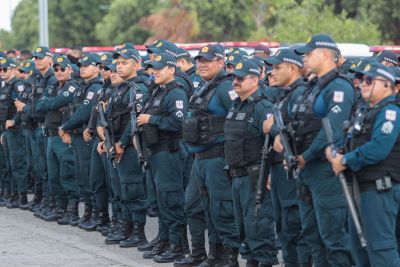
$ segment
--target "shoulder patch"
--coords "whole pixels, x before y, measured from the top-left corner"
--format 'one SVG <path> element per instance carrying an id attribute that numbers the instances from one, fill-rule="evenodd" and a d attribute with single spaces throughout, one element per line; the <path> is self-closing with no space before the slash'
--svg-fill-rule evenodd
<path id="1" fill-rule="evenodd" d="M 101 94 L 103 89 L 99 89 L 97 92 L 97 94 Z"/>
<path id="2" fill-rule="evenodd" d="M 68 91 L 72 93 L 74 93 L 76 89 L 74 86 L 69 86 Z"/>
<path id="3" fill-rule="evenodd" d="M 22 85 L 18 85 L 17 88 L 18 92 L 23 92 L 24 90 L 24 86 Z"/>
<path id="4" fill-rule="evenodd" d="M 69 91 L 64 91 L 63 94 L 64 97 L 68 97 L 69 95 Z"/>
<path id="5" fill-rule="evenodd" d="M 139 93 L 137 93 L 136 96 L 136 100 L 141 99 L 143 96 L 143 94 Z"/>
<path id="6" fill-rule="evenodd" d="M 332 107 L 331 111 L 336 114 L 341 112 L 341 108 L 337 105 L 333 106 L 335 107 Z"/>
<path id="7" fill-rule="evenodd" d="M 391 121 L 387 121 L 384 123 L 383 124 L 381 128 L 381 132 L 384 134 L 391 134 L 393 130 L 394 126 L 392 122 Z"/>
<path id="8" fill-rule="evenodd" d="M 183 109 L 183 101 L 181 100 L 176 100 L 176 104 L 175 102 L 176 106 L 176 108 L 181 109 Z"/>
<path id="9" fill-rule="evenodd" d="M 342 91 L 334 91 L 333 101 L 337 103 L 342 103 L 344 99 L 344 92 Z"/>
<path id="10" fill-rule="evenodd" d="M 183 112 L 180 110 L 179 109 L 176 113 L 176 117 L 178 118 L 182 118 L 183 116 Z"/>
<path id="11" fill-rule="evenodd" d="M 93 99 L 94 93 L 92 92 L 88 92 L 87 97 L 85 97 L 89 100 Z"/>
<path id="12" fill-rule="evenodd" d="M 232 101 L 236 99 L 238 97 L 237 93 L 233 90 L 231 90 L 228 92 L 230 97 Z"/>
<path id="13" fill-rule="evenodd" d="M 89 100 L 84 100 L 83 103 L 83 105 L 88 105 L 89 104 Z"/>
<path id="14" fill-rule="evenodd" d="M 386 110 L 385 117 L 386 120 L 391 121 L 395 121 L 396 119 L 396 115 L 397 115 L 395 110 L 388 110 L 390 109 Z"/>

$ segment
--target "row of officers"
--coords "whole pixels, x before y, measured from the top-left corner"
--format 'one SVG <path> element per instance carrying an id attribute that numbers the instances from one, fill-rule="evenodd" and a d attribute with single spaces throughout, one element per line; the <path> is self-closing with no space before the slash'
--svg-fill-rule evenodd
<path id="1" fill-rule="evenodd" d="M 0 54 L 0 121 L 2 149 L 0 155 L 1 205 L 32 211 L 36 217 L 63 225 L 78 226 L 87 231 L 97 230 L 104 235 L 106 244 L 117 244 L 121 247 L 134 247 L 143 252 L 143 257 L 159 263 L 174 262 L 174 266 L 238 266 L 238 254 L 246 261 L 246 267 L 278 265 L 278 246 L 281 247 L 284 266 L 399 266 L 400 219 L 396 219 L 400 206 L 400 179 L 399 104 L 400 72 L 396 55 L 386 50 L 375 57 L 365 58 L 354 64 L 344 61 L 332 37 L 317 33 L 306 44 L 289 49 L 280 49 L 271 57 L 268 49 L 260 47 L 251 58 L 239 49 L 226 53 L 220 44 L 210 44 L 202 47 L 194 60 L 187 51 L 166 40 L 159 40 L 147 46 L 148 59 L 144 60 L 130 42 L 113 53 L 85 54 L 75 67 L 65 55 L 53 55 L 47 47 L 37 47 L 33 53 L 33 60 L 18 68 L 12 59 Z M 146 216 L 158 216 L 158 233 L 155 239 L 148 241 L 145 233 Z M 31 202 L 27 200 L 27 176 L 34 176 L 34 196 Z M 78 206 L 81 200 L 84 204 L 84 214 L 79 217 Z M 206 250 L 206 232 L 208 236 L 208 256 Z M 190 250 L 187 229 L 191 238 Z"/>

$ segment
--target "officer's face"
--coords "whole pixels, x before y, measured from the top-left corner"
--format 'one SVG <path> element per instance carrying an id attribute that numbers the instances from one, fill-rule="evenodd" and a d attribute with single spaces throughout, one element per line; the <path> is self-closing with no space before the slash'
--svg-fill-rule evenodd
<path id="1" fill-rule="evenodd" d="M 273 67 L 271 75 L 274 82 L 274 85 L 277 86 L 288 87 L 291 80 L 291 78 L 294 72 L 292 64 L 289 64 L 284 62 L 282 63 L 277 65 L 273 65 Z"/>
<path id="2" fill-rule="evenodd" d="M 84 66 L 82 65 L 80 68 L 80 76 L 84 79 L 91 79 L 98 76 L 99 74 L 99 70 L 97 66 L 92 65 Z"/>
<path id="3" fill-rule="evenodd" d="M 101 64 L 98 66 L 100 70 L 100 73 L 103 79 L 105 80 L 109 80 L 110 78 L 111 71 L 105 66 Z"/>
<path id="4" fill-rule="evenodd" d="M 52 61 L 51 57 L 49 56 L 45 56 L 44 58 L 34 57 L 34 60 L 36 68 L 40 71 L 43 71 L 50 67 L 51 67 Z"/>
<path id="5" fill-rule="evenodd" d="M 154 69 L 153 67 L 154 80 L 156 84 L 161 85 L 165 84 L 173 80 L 174 78 L 175 72 L 175 68 L 169 67 L 168 66 L 161 69 Z"/>
<path id="6" fill-rule="evenodd" d="M 117 72 L 119 76 L 125 80 L 126 80 L 131 77 L 133 73 L 137 74 L 136 73 L 139 67 L 139 64 L 133 59 L 124 59 L 123 57 L 119 56 L 117 60 Z"/>
<path id="7" fill-rule="evenodd" d="M 15 69 L 14 68 L 10 68 L 2 67 L 0 69 L 1 70 L 0 75 L 3 80 L 8 81 L 12 79 L 15 75 L 14 73 Z"/>
<path id="8" fill-rule="evenodd" d="M 254 76 L 248 75 L 244 77 L 242 77 L 234 76 L 233 83 L 233 88 L 237 94 L 241 97 L 242 96 L 247 96 L 256 90 L 258 87 L 259 78 Z"/>
<path id="9" fill-rule="evenodd" d="M 224 60 L 220 58 L 215 58 L 211 60 L 208 60 L 204 58 L 200 58 L 196 60 L 196 61 L 198 73 L 204 80 L 210 80 L 216 76 L 224 67 Z"/>
<path id="10" fill-rule="evenodd" d="M 315 49 L 305 54 L 304 57 L 304 64 L 307 70 L 312 73 L 318 73 L 320 69 L 321 61 L 322 63 L 325 59 L 324 50 L 322 49 Z"/>
<path id="11" fill-rule="evenodd" d="M 363 76 L 362 80 L 361 81 L 361 92 L 362 96 L 365 100 L 371 104 L 375 104 L 376 103 L 385 97 L 390 94 L 391 89 L 390 88 L 390 83 L 386 80 L 381 77 L 371 78 L 373 77 Z M 386 83 L 386 88 L 385 86 Z"/>
<path id="12" fill-rule="evenodd" d="M 229 74 L 233 73 L 235 68 L 235 66 L 231 64 L 227 64 L 226 68 L 226 72 Z"/>
<path id="13" fill-rule="evenodd" d="M 115 86 L 120 84 L 124 81 L 123 80 L 118 74 L 117 71 L 111 71 L 110 73 L 110 77 L 112 85 Z"/>
<path id="14" fill-rule="evenodd" d="M 256 52 L 255 51 L 254 56 L 264 58 L 268 58 L 270 55 L 268 53 L 262 52 Z"/>
<path id="15" fill-rule="evenodd" d="M 64 82 L 68 80 L 69 79 L 72 72 L 72 69 L 69 67 L 60 67 L 59 65 L 55 65 L 53 68 L 53 71 L 54 69 L 56 79 L 60 82 Z"/>

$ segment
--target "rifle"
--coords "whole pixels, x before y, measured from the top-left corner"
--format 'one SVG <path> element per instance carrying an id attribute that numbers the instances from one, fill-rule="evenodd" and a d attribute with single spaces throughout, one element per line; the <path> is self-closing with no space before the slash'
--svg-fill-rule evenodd
<path id="1" fill-rule="evenodd" d="M 112 161 L 113 167 L 116 168 L 115 153 L 115 151 L 111 149 L 113 147 L 113 143 L 110 135 L 108 122 L 106 121 L 104 111 L 103 106 L 101 102 L 99 102 L 97 107 L 98 109 L 100 119 L 99 121 L 99 125 L 104 128 L 105 142 L 107 154 L 107 158 Z"/>
<path id="2" fill-rule="evenodd" d="M 147 161 L 145 158 L 141 147 L 139 133 L 139 129 L 137 125 L 136 94 L 135 87 L 137 87 L 137 85 L 135 85 L 130 88 L 130 95 L 129 106 L 130 110 L 131 128 L 131 132 L 132 142 L 136 151 L 137 151 L 139 162 L 142 168 L 142 169 L 144 173 L 147 166 Z"/>
<path id="3" fill-rule="evenodd" d="M 350 215 L 354 223 L 356 231 L 358 235 L 361 247 L 366 247 L 367 242 L 364 236 L 356 207 L 352 199 L 349 189 L 347 185 L 346 178 L 341 171 L 338 175 L 346 200 L 350 213 Z M 331 153 L 333 157 L 336 157 L 337 149 L 334 143 L 333 133 L 330 122 L 328 118 L 323 118 L 322 121 L 323 128 L 326 134 L 327 140 L 332 152 Z"/>
<path id="4" fill-rule="evenodd" d="M 269 176 L 270 166 L 271 163 L 269 154 L 270 150 L 270 137 L 268 133 L 265 138 L 263 146 L 261 151 L 262 157 L 259 176 L 258 175 L 255 203 L 255 213 L 258 217 L 258 213 L 265 196 L 268 176 Z"/>
<path id="5" fill-rule="evenodd" d="M 286 127 L 283 121 L 281 112 L 278 108 L 274 108 L 273 112 L 274 120 L 279 132 L 279 134 L 284 150 L 283 154 L 285 163 L 287 167 L 287 179 L 290 180 L 294 179 L 298 179 L 300 170 L 296 156 L 297 153 L 294 154 L 289 143 L 289 135 L 292 136 L 289 132 L 288 127 Z"/>

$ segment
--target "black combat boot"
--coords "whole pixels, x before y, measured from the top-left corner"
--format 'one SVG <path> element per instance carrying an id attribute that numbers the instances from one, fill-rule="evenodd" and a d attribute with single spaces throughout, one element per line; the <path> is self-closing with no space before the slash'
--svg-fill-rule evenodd
<path id="1" fill-rule="evenodd" d="M 168 241 L 164 240 L 160 240 L 153 248 L 151 251 L 145 251 L 143 254 L 143 258 L 148 259 L 153 259 L 156 255 L 160 255 L 166 251 L 168 249 L 169 245 Z"/>
<path id="2" fill-rule="evenodd" d="M 112 230 L 113 232 L 118 222 L 117 218 L 116 217 L 112 217 L 110 222 L 107 224 L 103 226 L 97 227 L 96 230 L 100 232 L 103 236 L 107 236 Z"/>
<path id="3" fill-rule="evenodd" d="M 66 209 L 62 207 L 59 207 L 52 210 L 43 217 L 44 220 L 48 222 L 53 222 L 57 221 L 62 218 L 67 215 L 65 214 L 67 213 Z"/>
<path id="4" fill-rule="evenodd" d="M 259 262 L 257 260 L 251 259 L 253 260 L 247 260 L 246 265 L 246 267 L 259 267 Z"/>
<path id="5" fill-rule="evenodd" d="M 132 233 L 133 227 L 133 223 L 130 221 L 122 221 L 120 231 L 116 231 L 115 235 L 110 235 L 105 239 L 105 243 L 108 244 L 119 244 L 122 240 L 126 240 L 130 235 Z"/>
<path id="6" fill-rule="evenodd" d="M 238 260 L 238 249 L 236 248 L 225 247 L 224 250 L 224 260 L 222 264 L 217 266 L 221 267 L 239 267 Z"/>
<path id="7" fill-rule="evenodd" d="M 19 208 L 25 210 L 29 209 L 28 208 L 28 207 L 24 209 L 23 207 L 27 205 L 28 201 L 27 197 L 27 193 L 25 192 L 21 193 L 20 192 L 19 204 Z"/>
<path id="8" fill-rule="evenodd" d="M 42 191 L 41 187 L 39 191 L 38 187 L 36 190 L 35 188 L 35 193 L 33 199 L 27 203 L 23 205 L 20 206 L 20 209 L 25 210 L 30 210 L 32 211 L 34 206 L 37 205 L 39 205 L 42 199 Z"/>
<path id="9" fill-rule="evenodd" d="M 133 230 L 131 235 L 126 240 L 122 240 L 119 244 L 120 247 L 124 248 L 131 247 L 135 247 L 148 243 L 145 233 L 145 228 L 144 230 L 145 225 L 144 223 L 134 222 L 133 225 Z"/>
<path id="10" fill-rule="evenodd" d="M 220 243 L 214 244 L 216 243 L 209 243 L 209 253 L 208 257 L 197 267 L 215 267 L 223 263 L 223 253 L 224 255 L 223 245 Z"/>
<path id="11" fill-rule="evenodd" d="M 18 196 L 17 194 L 12 194 L 14 195 L 11 195 L 9 202 L 7 204 L 7 208 L 10 209 L 18 208 L 19 207 Z"/>
<path id="12" fill-rule="evenodd" d="M 195 266 L 203 262 L 207 257 L 206 251 L 204 247 L 205 246 L 201 246 L 197 247 L 193 245 L 191 254 L 190 254 L 185 258 L 175 260 L 174 265 L 176 267 L 190 267 Z"/>
<path id="13" fill-rule="evenodd" d="M 86 231 L 95 231 L 97 227 L 101 224 L 103 224 L 103 225 L 109 222 L 109 218 L 108 211 L 104 212 L 104 210 L 100 211 L 96 208 L 93 208 L 91 220 L 85 223 L 80 224 L 79 227 Z M 103 223 L 102 221 L 101 223 L 101 219 L 105 222 Z M 100 216 L 101 214 L 101 218 Z"/>
<path id="14" fill-rule="evenodd" d="M 84 210 L 84 214 L 83 215 L 78 221 L 70 222 L 70 225 L 73 226 L 78 226 L 80 223 L 89 221 L 91 219 L 92 213 L 92 206 L 88 204 L 85 204 Z"/>
<path id="15" fill-rule="evenodd" d="M 183 246 L 175 244 L 170 244 L 170 245 L 166 251 L 161 254 L 153 256 L 155 257 L 152 259 L 156 262 L 161 263 L 165 263 L 174 262 L 175 260 L 184 258 Z"/>
<path id="16" fill-rule="evenodd" d="M 140 245 L 137 247 L 138 251 L 143 251 L 141 252 L 149 251 L 153 250 L 153 249 L 160 241 L 159 236 L 158 236 L 149 242 L 142 245 Z"/>
<path id="17" fill-rule="evenodd" d="M 57 220 L 57 223 L 60 225 L 69 225 L 71 221 L 76 220 L 76 221 L 79 220 L 78 210 L 79 202 L 77 201 L 75 202 L 71 202 L 68 207 L 67 213 L 65 214 L 63 218 Z"/>

